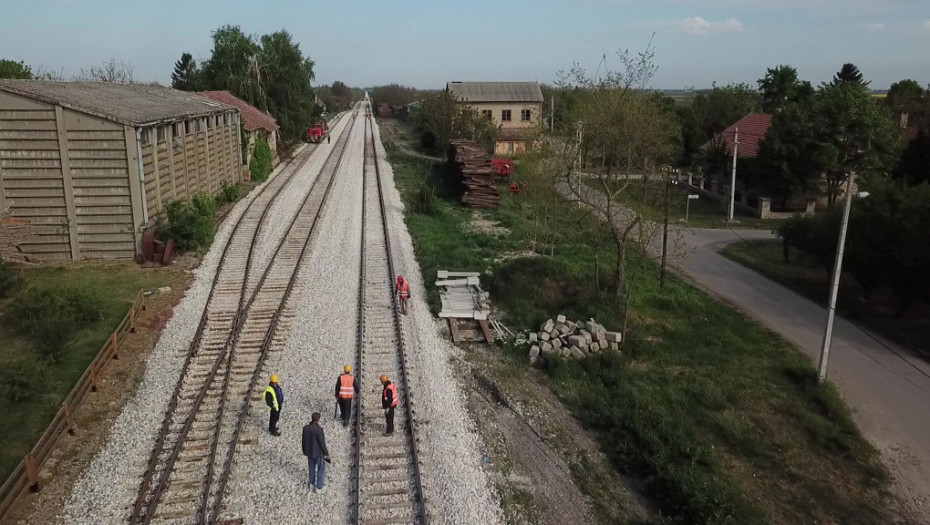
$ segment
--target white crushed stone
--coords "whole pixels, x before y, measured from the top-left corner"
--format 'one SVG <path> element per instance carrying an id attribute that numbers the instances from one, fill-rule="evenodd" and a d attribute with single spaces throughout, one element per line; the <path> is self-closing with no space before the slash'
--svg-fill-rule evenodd
<path id="1" fill-rule="evenodd" d="M 238 448 L 224 503 L 223 519 L 243 518 L 245 523 L 339 523 L 349 520 L 350 475 L 353 462 L 352 427 L 345 428 L 333 419 L 335 382 L 344 364 L 355 364 L 360 237 L 364 119 L 358 118 L 329 200 L 325 206 L 309 249 L 298 275 L 299 286 L 293 291 L 289 302 L 294 311 L 290 332 L 283 347 L 273 347 L 262 376 L 278 373 L 285 398 L 280 425 L 282 436 L 275 438 L 266 433 L 268 413 L 261 404 L 253 404 L 246 426 L 259 429 L 256 442 Z M 301 450 L 301 432 L 313 411 L 319 411 L 332 461 L 328 467 L 324 492 L 317 494 L 308 489 L 308 463 Z"/>
<path id="2" fill-rule="evenodd" d="M 396 272 L 404 276 L 410 282 L 412 294 L 410 301 L 412 308 L 404 320 L 408 351 L 409 380 L 413 391 L 418 433 L 421 444 L 419 450 L 425 497 L 429 507 L 431 524 L 491 524 L 504 522 L 498 496 L 484 468 L 481 439 L 467 409 L 464 391 L 450 361 L 450 355 L 458 351 L 440 332 L 440 324 L 432 315 L 426 302 L 422 274 L 414 253 L 413 244 L 404 220 L 404 207 L 394 182 L 392 168 L 388 162 L 377 124 L 373 118 L 380 167 L 384 188 Z"/>
<path id="3" fill-rule="evenodd" d="M 145 375 L 136 392 L 123 408 L 112 426 L 108 440 L 76 482 L 58 520 L 62 523 L 76 524 L 124 523 L 128 517 L 171 396 L 174 391 L 187 350 L 197 328 L 221 255 L 236 222 L 267 181 L 236 204 L 218 230 L 214 242 L 198 268 L 194 272 L 195 277 L 185 296 L 175 308 L 146 364 Z M 278 175 L 285 166 L 281 165 L 269 176 L 269 181 Z"/>

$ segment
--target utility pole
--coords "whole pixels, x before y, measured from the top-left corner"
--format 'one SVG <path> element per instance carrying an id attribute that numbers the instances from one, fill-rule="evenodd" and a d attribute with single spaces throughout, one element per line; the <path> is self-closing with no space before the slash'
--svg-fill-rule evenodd
<path id="1" fill-rule="evenodd" d="M 733 222 L 734 218 L 735 192 L 738 148 L 739 144 L 738 139 L 738 126 L 734 131 L 733 155 L 732 164 L 731 189 L 728 216 L 728 222 Z"/>
<path id="2" fill-rule="evenodd" d="M 671 181 L 671 174 L 670 170 L 666 170 L 666 182 L 665 203 L 663 232 L 663 239 L 660 276 L 660 288 L 664 287 L 666 273 L 667 255 L 668 232 L 669 214 L 669 208 Z"/>
<path id="3" fill-rule="evenodd" d="M 856 174 L 852 171 L 848 177 L 846 188 L 846 196 L 843 217 L 841 225 L 830 290 L 827 321 L 822 343 L 820 357 L 818 375 L 818 382 L 821 383 L 825 380 L 831 344 L 838 290 L 841 272 L 852 198 L 852 185 Z"/>

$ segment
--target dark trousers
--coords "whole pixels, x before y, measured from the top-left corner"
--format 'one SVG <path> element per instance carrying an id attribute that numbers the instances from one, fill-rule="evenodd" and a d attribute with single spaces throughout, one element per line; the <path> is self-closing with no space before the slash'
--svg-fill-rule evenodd
<path id="1" fill-rule="evenodd" d="M 338 402 L 340 410 L 341 417 L 344 422 L 349 422 L 351 417 L 352 405 L 353 398 L 339 398 Z"/>
<path id="2" fill-rule="evenodd" d="M 389 407 L 385 410 L 386 428 L 386 433 L 394 433 L 394 417 L 395 407 Z"/>
<path id="3" fill-rule="evenodd" d="M 270 414 L 269 425 L 268 429 L 270 433 L 277 433 L 278 422 L 280 417 L 280 410 L 269 410 Z"/>

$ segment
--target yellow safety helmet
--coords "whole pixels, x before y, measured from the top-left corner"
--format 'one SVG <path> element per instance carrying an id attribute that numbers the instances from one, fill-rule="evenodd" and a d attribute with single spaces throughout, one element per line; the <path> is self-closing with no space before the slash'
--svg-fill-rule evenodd
<path id="1" fill-rule="evenodd" d="M 348 364 L 347 363 L 344 367 L 344 372 L 347 373 L 351 373 L 352 371 L 352 366 Z"/>
<path id="2" fill-rule="evenodd" d="M 272 374 L 270 378 L 270 381 L 274 383 L 277 383 L 278 381 L 278 377 L 276 374 Z"/>
<path id="3" fill-rule="evenodd" d="M 383 382 L 387 382 L 389 379 L 387 375 L 382 374 L 380 377 L 380 380 L 383 384 Z"/>

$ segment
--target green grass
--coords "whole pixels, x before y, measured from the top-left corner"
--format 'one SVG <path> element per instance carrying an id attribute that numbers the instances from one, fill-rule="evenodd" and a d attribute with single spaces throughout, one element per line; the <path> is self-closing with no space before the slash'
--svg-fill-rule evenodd
<path id="1" fill-rule="evenodd" d="M 862 438 L 838 392 L 830 385 L 818 386 L 811 362 L 788 343 L 750 319 L 673 276 L 660 290 L 656 265 L 645 260 L 645 273 L 633 290 L 632 319 L 622 354 L 603 354 L 590 360 L 557 362 L 546 366 L 553 390 L 598 438 L 614 469 L 637 476 L 662 513 L 656 523 L 808 523 L 812 522 L 885 523 L 886 478 L 876 451 Z M 600 252 L 602 290 L 593 289 L 594 259 L 587 237 L 567 224 L 558 227 L 560 240 L 552 256 L 501 257 L 530 251 L 534 226 L 521 202 L 504 192 L 499 209 L 478 212 L 510 229 L 511 234 L 498 238 L 474 232 L 467 226 L 473 211 L 462 208 L 455 198 L 455 188 L 444 181 L 442 167 L 431 168 L 392 148 L 388 151 L 408 212 L 406 219 L 427 284 L 434 281 L 436 269 L 481 271 L 492 299 L 512 329 L 529 328 L 558 313 L 577 318 L 593 317 L 610 329 L 616 329 L 622 311 L 607 289 L 613 254 Z M 429 215 L 410 212 L 418 188 L 425 181 L 437 188 L 437 210 Z M 591 493 L 592 480 L 580 479 L 579 487 Z M 436 307 L 436 291 L 429 289 L 431 306 Z"/>
<path id="2" fill-rule="evenodd" d="M 131 263 L 58 267 L 29 267 L 16 270 L 25 279 L 25 289 L 20 293 L 61 290 L 76 290 L 98 297 L 102 316 L 99 321 L 83 324 L 61 351 L 60 358 L 52 362 L 42 359 L 28 339 L 10 325 L 7 314 L 13 299 L 0 299 L 0 369 L 20 380 L 25 380 L 27 396 L 23 400 L 15 401 L 6 396 L 0 398 L 0 459 L 0 479 L 4 480 L 42 434 L 64 399 L 103 344 L 125 315 L 140 289 L 149 289 L 174 284 L 179 278 L 181 270 L 167 269 L 143 269 Z"/>
<path id="3" fill-rule="evenodd" d="M 727 223 L 727 212 L 723 203 L 704 197 L 688 201 L 686 190 L 673 185 L 670 190 L 669 207 L 670 223 L 695 228 L 734 228 L 773 229 L 782 221 L 778 220 L 763 220 L 737 209 L 734 212 L 735 223 Z M 632 205 L 648 205 L 656 217 L 664 217 L 664 202 L 665 190 L 664 183 L 657 181 L 651 181 L 644 183 L 640 181 L 630 181 L 627 190 L 616 196 L 619 202 Z"/>
<path id="4" fill-rule="evenodd" d="M 735 242 L 722 249 L 723 255 L 824 306 L 828 297 L 830 276 L 817 259 L 794 248 L 789 249 L 789 263 L 784 262 L 782 242 L 777 240 Z M 903 316 L 896 315 L 896 301 L 890 290 L 879 287 L 874 293 L 870 313 L 858 316 L 856 322 L 892 340 L 925 356 L 930 357 L 930 303 L 916 302 Z M 856 309 L 855 300 L 861 296 L 862 290 L 853 277 L 843 274 L 838 299 L 838 309 L 843 316 L 851 316 Z"/>

